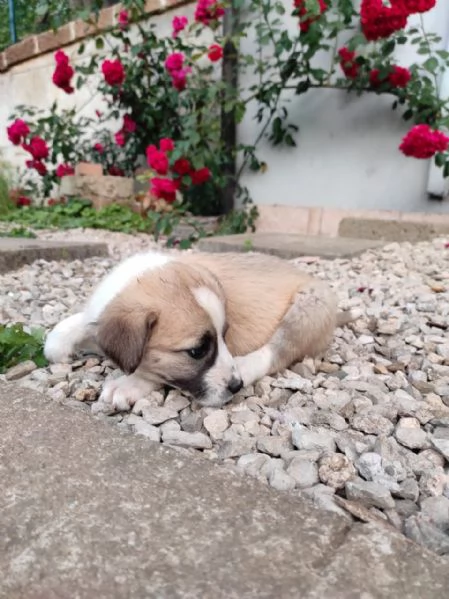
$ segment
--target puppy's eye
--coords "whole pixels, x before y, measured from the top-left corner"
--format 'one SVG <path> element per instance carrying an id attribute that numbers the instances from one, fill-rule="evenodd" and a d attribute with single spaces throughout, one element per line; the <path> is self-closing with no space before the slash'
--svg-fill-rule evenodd
<path id="1" fill-rule="evenodd" d="M 188 350 L 186 350 L 189 356 L 196 360 L 199 360 L 205 357 L 209 351 L 211 343 L 211 338 L 207 335 L 202 339 L 201 343 L 197 346 Z"/>

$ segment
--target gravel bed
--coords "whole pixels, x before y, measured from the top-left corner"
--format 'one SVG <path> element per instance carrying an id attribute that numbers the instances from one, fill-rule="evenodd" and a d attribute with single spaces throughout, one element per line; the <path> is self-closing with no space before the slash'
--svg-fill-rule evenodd
<path id="1" fill-rule="evenodd" d="M 330 261 L 310 257 L 295 260 L 307 272 L 329 281 L 340 297 L 341 306 L 362 308 L 364 315 L 359 321 L 336 331 L 335 341 L 323 359 L 307 360 L 274 377 L 267 377 L 238 393 L 232 403 L 220 409 L 198 407 L 176 391 L 155 392 L 135 405 L 132 412 L 112 415 L 98 413 L 97 397 L 105 379 L 121 375 L 110 361 L 91 356 L 69 364 L 37 369 L 33 363 L 21 364 L 7 373 L 5 378 L 47 393 L 55 401 L 94 413 L 150 439 L 204 455 L 261 480 L 276 489 L 300 494 L 322 508 L 365 521 L 373 520 L 397 529 L 440 555 L 449 554 L 449 286 L 449 250 L 444 239 L 412 245 L 394 243 L 351 260 L 341 259 Z M 78 307 L 117 259 L 156 245 L 144 235 L 132 236 L 102 231 L 72 231 L 70 239 L 107 240 L 114 258 L 55 263 L 38 262 L 1 277 L 0 322 L 20 321 L 49 328 Z M 68 239 L 68 232 L 39 232 L 39 237 Z"/>

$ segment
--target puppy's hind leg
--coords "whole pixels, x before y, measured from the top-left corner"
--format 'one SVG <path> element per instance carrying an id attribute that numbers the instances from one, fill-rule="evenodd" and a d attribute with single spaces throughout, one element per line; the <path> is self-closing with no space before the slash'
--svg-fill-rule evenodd
<path id="1" fill-rule="evenodd" d="M 66 318 L 56 325 L 48 335 L 45 342 L 44 351 L 45 357 L 51 362 L 57 363 L 68 362 L 78 346 L 87 338 L 88 332 L 83 313 L 79 312 Z"/>
<path id="2" fill-rule="evenodd" d="M 336 298 L 331 290 L 324 282 L 314 281 L 307 287 L 297 292 L 292 303 L 269 342 L 261 348 L 245 356 L 236 357 L 235 361 L 245 386 L 251 384 L 266 375 L 281 371 L 308 356 L 313 357 L 326 349 L 331 340 L 337 321 Z"/>

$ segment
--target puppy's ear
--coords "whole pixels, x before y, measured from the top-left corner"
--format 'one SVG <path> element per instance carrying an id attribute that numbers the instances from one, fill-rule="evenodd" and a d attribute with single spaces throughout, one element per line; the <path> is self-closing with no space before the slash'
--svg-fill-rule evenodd
<path id="1" fill-rule="evenodd" d="M 106 310 L 98 322 L 96 338 L 98 344 L 107 357 L 113 360 L 124 373 L 131 374 L 136 370 L 142 359 L 146 343 L 157 318 L 156 314 L 140 307 L 134 310 L 120 309 Z"/>

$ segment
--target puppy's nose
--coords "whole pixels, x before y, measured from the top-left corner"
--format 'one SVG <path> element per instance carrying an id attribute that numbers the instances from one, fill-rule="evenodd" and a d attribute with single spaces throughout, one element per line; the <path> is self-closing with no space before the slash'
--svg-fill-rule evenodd
<path id="1" fill-rule="evenodd" d="M 237 393 L 243 387 L 243 383 L 242 379 L 238 378 L 232 378 L 228 384 L 228 390 L 233 394 Z"/>

